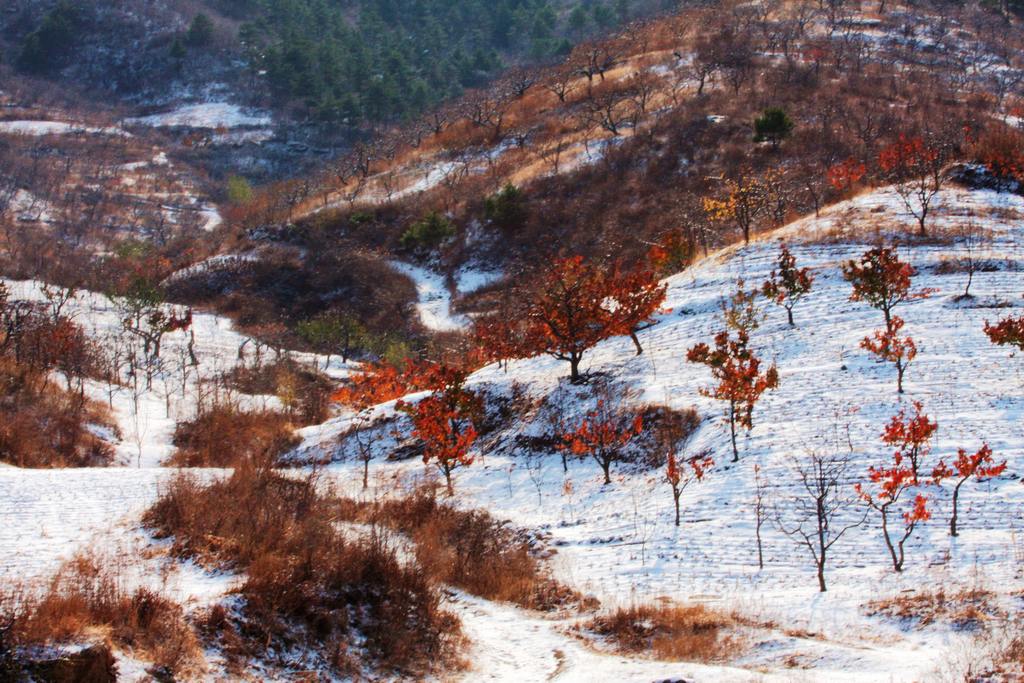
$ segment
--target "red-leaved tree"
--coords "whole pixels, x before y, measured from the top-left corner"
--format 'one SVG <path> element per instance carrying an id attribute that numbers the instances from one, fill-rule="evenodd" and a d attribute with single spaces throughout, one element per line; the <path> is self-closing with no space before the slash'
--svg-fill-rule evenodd
<path id="1" fill-rule="evenodd" d="M 992 451 L 988 444 L 984 444 L 977 452 L 970 454 L 962 448 L 958 449 L 957 459 L 949 466 L 942 460 L 935 468 L 932 475 L 935 484 L 939 485 L 945 479 L 953 478 L 955 481 L 952 498 L 952 510 L 950 522 L 950 536 L 957 536 L 958 506 L 958 499 L 961 486 L 972 478 L 981 481 L 1002 475 L 1008 465 L 1006 461 L 996 464 L 992 457 Z"/>
<path id="2" fill-rule="evenodd" d="M 478 437 L 476 425 L 483 412 L 482 400 L 477 394 L 464 388 L 465 372 L 442 367 L 435 374 L 436 387 L 433 393 L 414 404 L 398 401 L 396 408 L 408 414 L 413 422 L 413 435 L 424 443 L 424 462 L 429 463 L 433 461 L 445 477 L 448 494 L 454 495 L 452 476 L 453 470 L 471 465 L 474 459 L 469 451 Z"/>
<path id="3" fill-rule="evenodd" d="M 714 349 L 704 343 L 700 343 L 688 350 L 687 361 L 707 365 L 719 384 L 709 389 L 701 389 L 702 395 L 727 402 L 732 450 L 734 455 L 733 462 L 738 461 L 737 426 L 744 427 L 749 430 L 753 428 L 752 412 L 755 405 L 765 391 L 776 388 L 779 380 L 776 365 L 772 365 L 762 372 L 760 359 L 749 349 L 749 338 L 745 330 L 739 330 L 734 341 L 727 330 L 716 335 Z"/>
<path id="4" fill-rule="evenodd" d="M 889 552 L 896 572 L 902 572 L 905 558 L 904 545 L 919 524 L 926 521 L 931 517 L 927 507 L 927 498 L 920 493 L 915 496 L 911 505 L 899 517 L 902 523 L 902 530 L 894 532 L 890 527 L 890 516 L 900 508 L 899 503 L 905 492 L 916 486 L 916 478 L 911 467 L 906 463 L 901 453 L 897 450 L 891 467 L 879 469 L 871 466 L 867 472 L 872 486 L 871 490 L 859 483 L 855 485 L 856 491 L 870 508 L 880 514 L 884 542 Z"/>
<path id="5" fill-rule="evenodd" d="M 893 313 L 896 306 L 904 302 L 928 297 L 933 290 L 926 289 L 911 291 L 912 278 L 917 272 L 911 265 L 901 261 L 893 248 L 877 247 L 868 251 L 858 260 L 852 260 L 843 264 L 842 268 L 845 279 L 851 283 L 853 291 L 850 297 L 852 301 L 863 301 L 883 312 L 885 328 L 862 340 L 861 346 L 881 359 L 896 364 L 898 375 L 898 392 L 903 394 L 903 379 L 907 366 L 916 357 L 917 349 L 912 337 L 900 335 L 905 322 Z"/>
<path id="6" fill-rule="evenodd" d="M 917 352 L 916 342 L 909 336 L 900 336 L 900 331 L 905 324 L 901 317 L 894 316 L 887 329 L 875 331 L 872 337 L 866 337 L 861 341 L 860 346 L 882 360 L 893 363 L 897 370 L 897 383 L 898 393 L 904 393 L 903 382 L 905 373 L 911 362 L 916 358 Z"/>
<path id="7" fill-rule="evenodd" d="M 714 461 L 706 452 L 684 459 L 684 465 L 680 467 L 674 454 L 669 452 L 664 475 L 672 490 L 675 510 L 675 525 L 680 527 L 680 498 L 685 489 L 692 483 L 701 481 L 709 469 L 714 466 Z"/>
<path id="8" fill-rule="evenodd" d="M 667 285 L 660 282 L 654 270 L 639 269 L 627 273 L 615 267 L 609 280 L 608 295 L 612 299 L 613 333 L 628 335 L 634 344 L 638 356 L 644 352 L 636 333 L 655 325 L 654 316 L 658 312 L 665 300 Z"/>
<path id="9" fill-rule="evenodd" d="M 914 414 L 908 417 L 905 409 L 901 408 L 899 412 L 891 418 L 882 435 L 882 439 L 885 444 L 896 448 L 896 452 L 905 461 L 909 461 L 915 485 L 918 481 L 920 473 L 924 467 L 924 461 L 930 451 L 930 442 L 938 427 L 937 423 L 931 420 L 922 411 L 923 405 L 919 402 L 913 402 Z"/>
<path id="10" fill-rule="evenodd" d="M 606 397 L 598 398 L 596 407 L 588 413 L 576 429 L 560 436 L 562 443 L 560 447 L 579 457 L 592 457 L 602 468 L 605 484 L 611 484 L 610 471 L 612 463 L 623 460 L 624 450 L 631 440 L 643 431 L 642 415 L 625 410 Z"/>
<path id="11" fill-rule="evenodd" d="M 585 352 L 616 333 L 616 322 L 607 306 L 608 290 L 604 272 L 584 262 L 581 256 L 556 261 L 530 294 L 525 317 L 527 325 L 525 344 L 534 354 L 545 353 L 570 364 L 570 378 L 575 383 L 582 381 L 579 366 Z"/>
<path id="12" fill-rule="evenodd" d="M 993 344 L 1002 345 L 1014 346 L 1024 352 L 1024 316 L 1015 318 L 1009 317 L 1004 319 L 994 325 L 990 325 L 986 320 L 984 330 Z"/>
<path id="13" fill-rule="evenodd" d="M 486 358 L 497 360 L 547 354 L 570 363 L 570 378 L 575 383 L 582 382 L 580 364 L 585 353 L 600 342 L 616 335 L 629 335 L 640 355 L 643 350 L 636 334 L 654 324 L 654 317 L 665 300 L 666 285 L 660 283 L 654 271 L 642 269 L 627 271 L 616 265 L 604 267 L 586 262 L 580 256 L 555 260 L 550 269 L 533 285 L 521 293 L 518 304 L 509 302 L 493 313 L 478 319 L 473 333 Z"/>
<path id="14" fill-rule="evenodd" d="M 811 290 L 813 279 L 809 268 L 798 269 L 796 264 L 796 260 L 786 245 L 782 243 L 777 263 L 777 269 L 772 271 L 770 277 L 762 286 L 762 295 L 786 309 L 790 326 L 794 326 L 793 309 L 796 303 Z"/>
<path id="15" fill-rule="evenodd" d="M 908 212 L 918 221 L 920 236 L 926 236 L 926 221 L 934 199 L 941 189 L 945 178 L 943 170 L 948 158 L 945 146 L 934 142 L 927 142 L 921 137 L 908 137 L 901 134 L 898 140 L 881 149 L 878 155 L 878 165 L 883 174 L 890 180 Z"/>
<path id="16" fill-rule="evenodd" d="M 852 189 L 866 174 L 866 167 L 864 163 L 852 158 L 850 158 L 830 167 L 827 172 L 827 179 L 830 185 L 838 192 L 844 194 Z"/>

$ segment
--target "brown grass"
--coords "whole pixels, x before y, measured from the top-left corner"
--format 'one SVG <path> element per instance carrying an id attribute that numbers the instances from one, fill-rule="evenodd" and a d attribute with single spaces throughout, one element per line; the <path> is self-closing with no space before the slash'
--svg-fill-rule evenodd
<path id="1" fill-rule="evenodd" d="M 990 591 L 978 588 L 949 592 L 941 588 L 933 592 L 912 592 L 869 602 L 866 606 L 866 611 L 869 616 L 881 616 L 912 621 L 920 628 L 936 623 L 946 623 L 960 629 L 974 629 L 994 619 L 1006 617 L 1005 613 L 994 602 L 995 595 Z"/>
<path id="2" fill-rule="evenodd" d="M 245 464 L 228 479 L 205 485 L 187 476 L 177 478 L 144 519 L 161 536 L 174 538 L 173 552 L 205 563 L 246 571 L 247 579 L 238 592 L 245 602 L 236 619 L 222 618 L 214 634 L 219 641 L 245 641 L 249 652 L 280 651 L 300 643 L 311 649 L 339 674 L 349 674 L 362 659 L 379 670 L 418 675 L 453 665 L 461 641 L 459 619 L 440 608 L 440 592 L 423 570 L 413 564 L 403 563 L 389 546 L 387 536 L 375 532 L 365 539 L 348 539 L 336 528 L 336 502 L 317 493 L 315 477 L 302 480 L 286 478 L 267 467 Z"/>
<path id="3" fill-rule="evenodd" d="M 350 519 L 378 523 L 402 532 L 414 542 L 417 561 L 428 575 L 438 582 L 455 586 L 486 599 L 511 602 L 526 608 L 549 611 L 570 607 L 594 607 L 597 601 L 583 596 L 553 579 L 528 536 L 482 510 L 460 510 L 439 500 L 436 487 L 424 485 L 417 488 L 409 496 L 391 499 L 367 507 L 349 500 L 342 514 Z"/>
<path id="4" fill-rule="evenodd" d="M 8 604 L 9 640 L 17 647 L 25 647 L 101 641 L 107 645 L 129 649 L 142 659 L 152 661 L 155 669 L 174 676 L 190 675 L 198 672 L 202 659 L 198 641 L 180 606 L 146 587 L 127 592 L 119 578 L 109 567 L 109 562 L 81 554 L 62 569 L 40 596 L 18 599 L 16 608 Z"/>
<path id="5" fill-rule="evenodd" d="M 177 449 L 170 460 L 170 464 L 183 467 L 232 467 L 244 461 L 267 457 L 275 459 L 299 443 L 290 418 L 280 411 L 245 411 L 228 404 L 222 404 L 209 407 L 191 421 L 179 423 L 175 430 L 173 442 Z"/>
<path id="6" fill-rule="evenodd" d="M 740 624 L 735 616 L 699 604 L 691 605 L 664 604 L 660 605 L 640 605 L 616 609 L 612 612 L 593 618 L 581 626 L 580 631 L 603 638 L 618 652 L 629 654 L 647 653 L 657 659 L 672 661 L 720 662 L 735 656 L 741 648 L 740 640 L 727 632 Z"/>
<path id="7" fill-rule="evenodd" d="M 75 392 L 69 392 L 46 378 L 42 373 L 30 370 L 7 357 L 0 357 L 0 461 L 20 467 L 40 468 L 102 466 L 109 465 L 114 455 L 110 444 L 100 439 L 86 428 L 90 423 L 111 427 L 112 423 L 105 407 L 90 400 Z"/>

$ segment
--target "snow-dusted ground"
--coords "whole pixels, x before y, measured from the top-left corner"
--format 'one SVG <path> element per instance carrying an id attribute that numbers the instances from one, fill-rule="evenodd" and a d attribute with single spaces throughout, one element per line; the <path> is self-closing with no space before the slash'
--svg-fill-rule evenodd
<path id="1" fill-rule="evenodd" d="M 264 112 L 247 110 L 240 106 L 223 102 L 209 102 L 182 106 L 167 112 L 125 119 L 124 124 L 157 127 L 185 127 L 207 129 L 259 128 L 271 126 L 273 121 L 271 116 Z"/>
<path id="2" fill-rule="evenodd" d="M 1024 588 L 1021 571 L 1024 490 L 1018 481 L 1024 460 L 1024 361 L 991 344 L 981 326 L 1014 310 L 970 307 L 952 301 L 964 289 L 965 274 L 937 275 L 933 269 L 944 256 L 960 256 L 957 245 L 900 246 L 900 255 L 921 270 L 914 285 L 939 290 L 929 298 L 902 305 L 899 311 L 921 354 L 907 372 L 905 398 L 896 395 L 894 367 L 876 362 L 858 347 L 860 339 L 882 325 L 879 311 L 849 300 L 850 286 L 841 278 L 840 262 L 856 257 L 899 222 L 914 230 L 893 192 L 882 189 L 828 209 L 820 220 L 807 218 L 748 246 L 730 248 L 670 280 L 667 305 L 673 310 L 640 336 L 646 353 L 635 357 L 629 338 L 611 339 L 586 355 L 585 368 L 610 374 L 643 392 L 640 400 L 684 408 L 695 404 L 705 421 L 686 449 L 690 454 L 709 447 L 719 463 L 707 479 L 684 493 L 682 527 L 672 525 L 670 492 L 658 473 L 616 474 L 613 485 L 602 488 L 599 469 L 592 461 L 574 462 L 565 476 L 555 453 L 531 468 L 523 458 L 489 452 L 456 477 L 461 502 L 552 533 L 558 573 L 565 581 L 614 604 L 663 597 L 711 602 L 822 635 L 813 641 L 756 643 L 745 664 L 778 669 L 782 655 L 794 654 L 810 680 L 929 680 L 968 635 L 946 628 L 906 632 L 893 623 L 863 616 L 865 601 L 911 589 L 982 585 L 1007 592 Z M 905 574 L 894 575 L 874 516 L 834 547 L 829 570 L 830 593 L 819 595 L 807 552 L 768 525 L 765 531 L 766 569 L 757 570 L 752 503 L 755 463 L 766 473 L 772 498 L 781 511 L 795 492 L 791 465 L 826 438 L 835 425 L 834 413 L 857 408 L 849 417 L 857 478 L 890 455 L 878 438 L 890 415 L 917 399 L 940 425 L 931 462 L 964 447 L 973 452 L 984 440 L 1010 465 L 1006 475 L 992 482 L 966 484 L 960 495 L 961 537 L 948 537 L 949 491 L 931 491 L 935 518 L 910 540 Z M 768 307 L 768 319 L 752 338 L 761 355 L 778 363 L 782 384 L 756 407 L 754 432 L 740 439 L 741 461 L 733 466 L 721 405 L 697 392 L 711 383 L 706 367 L 685 362 L 686 349 L 720 330 L 719 301 L 742 275 L 750 288 L 764 281 L 772 270 L 782 238 L 789 243 L 800 265 L 814 268 L 815 289 L 796 309 L 797 329 L 789 329 L 782 308 Z M 979 299 L 1021 308 L 1024 289 L 1024 199 L 1010 195 L 952 189 L 943 192 L 933 231 L 952 227 L 967 216 L 996 233 L 987 257 L 1008 261 L 1012 267 L 975 275 L 972 291 Z M 567 367 L 551 358 L 513 362 L 507 372 L 492 365 L 471 376 L 469 384 L 507 395 L 513 381 L 527 386 L 531 397 L 543 397 L 565 379 Z M 343 418 L 305 430 L 301 453 L 313 449 L 344 426 Z M 415 461 L 374 465 L 382 475 L 421 473 L 423 465 Z M 551 651 L 540 642 L 521 650 L 509 670 L 526 669 L 528 659 Z M 358 463 L 338 462 L 331 469 L 342 483 L 358 481 Z M 543 431 L 540 425 L 518 424 L 506 436 Z"/>

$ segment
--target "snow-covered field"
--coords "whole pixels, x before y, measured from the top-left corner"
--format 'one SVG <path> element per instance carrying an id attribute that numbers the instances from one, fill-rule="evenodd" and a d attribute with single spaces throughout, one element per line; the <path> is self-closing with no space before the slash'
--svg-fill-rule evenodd
<path id="1" fill-rule="evenodd" d="M 671 494 L 658 473 L 618 473 L 612 486 L 601 487 L 600 471 L 592 461 L 571 463 L 566 476 L 556 453 L 530 464 L 519 454 L 489 452 L 457 476 L 458 497 L 468 506 L 481 506 L 516 523 L 551 532 L 560 578 L 613 604 L 667 596 L 734 607 L 785 626 L 822 634 L 814 641 L 756 643 L 745 664 L 776 669 L 782 654 L 794 654 L 811 679 L 916 680 L 932 678 L 966 635 L 949 628 L 905 632 L 895 623 L 864 617 L 865 601 L 911 589 L 981 585 L 1007 592 L 1024 588 L 1020 472 L 1024 459 L 1024 361 L 989 342 L 981 327 L 1014 309 L 973 307 L 952 300 L 964 289 L 965 274 L 937 275 L 934 270 L 944 256 L 961 256 L 955 243 L 900 247 L 900 255 L 920 270 L 914 285 L 939 290 L 930 297 L 900 307 L 920 354 L 908 371 L 905 397 L 896 395 L 894 367 L 876 362 L 859 348 L 859 340 L 881 326 L 880 312 L 849 300 L 850 288 L 841 276 L 839 264 L 864 252 L 882 234 L 914 230 L 894 193 L 882 189 L 828 209 L 820 220 L 804 219 L 747 247 L 734 247 L 669 280 L 668 314 L 640 337 L 646 353 L 635 357 L 629 338 L 612 339 L 586 355 L 585 367 L 612 375 L 643 392 L 639 400 L 682 408 L 695 405 L 705 420 L 686 451 L 712 450 L 718 465 L 707 478 L 684 493 L 682 527 L 672 525 Z M 857 478 L 890 455 L 878 437 L 890 416 L 917 399 L 940 425 L 931 463 L 963 447 L 973 452 L 986 440 L 1010 468 L 996 481 L 966 484 L 960 496 L 961 537 L 948 537 L 949 491 L 931 491 L 935 518 L 910 540 L 904 575 L 894 574 L 874 516 L 833 548 L 828 593 L 819 596 L 808 552 L 768 525 L 765 530 L 766 569 L 757 570 L 754 530 L 754 464 L 766 474 L 773 502 L 783 513 L 795 490 L 791 465 L 830 436 L 838 410 L 851 425 Z M 720 330 L 719 300 L 744 276 L 748 288 L 762 283 L 773 269 L 780 240 L 789 243 L 801 266 L 812 266 L 816 279 L 813 293 L 796 308 L 797 329 L 789 329 L 782 308 L 769 307 L 767 320 L 753 337 L 761 356 L 778 362 L 782 384 L 756 407 L 754 432 L 740 439 L 741 461 L 733 466 L 721 405 L 697 393 L 711 382 L 705 367 L 685 362 L 686 349 Z M 986 257 L 1010 264 L 997 271 L 976 274 L 971 290 L 980 305 L 1024 306 L 1023 199 L 1011 195 L 951 189 L 941 195 L 941 211 L 931 229 L 940 232 L 971 218 L 996 234 Z M 533 398 L 546 395 L 567 377 L 566 365 L 545 357 L 512 363 L 507 373 L 493 365 L 472 375 L 469 384 L 507 395 L 513 382 L 524 384 Z M 345 418 L 305 430 L 304 453 L 336 434 Z M 421 473 L 420 462 L 376 464 L 380 476 Z M 331 467 L 338 481 L 357 482 L 358 463 L 339 462 Z M 540 433 L 540 425 L 517 424 L 508 432 Z"/>
<path id="2" fill-rule="evenodd" d="M 530 459 L 508 447 L 489 452 L 455 477 L 459 502 L 550 534 L 557 577 L 611 606 L 666 598 L 705 602 L 779 625 L 771 634 L 751 637 L 739 659 L 724 667 L 664 663 L 599 653 L 567 633 L 571 620 L 551 619 L 457 593 L 450 600 L 472 642 L 466 680 L 540 681 L 545 680 L 937 680 L 968 647 L 971 634 L 938 624 L 919 631 L 894 621 L 865 615 L 865 601 L 922 588 L 988 587 L 1004 596 L 1024 588 L 1020 471 L 1024 458 L 1024 361 L 987 341 L 981 325 L 1014 309 L 973 308 L 953 299 L 964 288 L 964 274 L 936 275 L 935 265 L 962 248 L 941 242 L 899 247 L 901 256 L 920 270 L 915 286 L 938 289 L 931 297 L 903 305 L 899 311 L 921 352 L 907 373 L 907 395 L 896 395 L 894 368 L 874 362 L 857 344 L 880 324 L 881 315 L 864 304 L 853 302 L 838 267 L 904 221 L 895 194 L 880 189 L 788 226 L 748 246 L 728 248 L 669 281 L 668 313 L 640 337 L 646 352 L 637 357 L 628 338 L 608 340 L 586 356 L 586 369 L 609 374 L 642 392 L 637 401 L 697 408 L 705 421 L 687 446 L 687 454 L 710 448 L 718 464 L 704 481 L 685 490 L 682 527 L 672 525 L 671 496 L 659 473 L 616 470 L 612 486 L 602 486 L 599 468 L 590 460 L 571 462 L 565 475 L 557 453 Z M 783 514 L 795 491 L 791 466 L 832 432 L 837 411 L 850 423 L 857 477 L 889 455 L 878 437 L 887 418 L 914 399 L 940 424 L 932 462 L 986 440 L 1010 469 L 996 481 L 964 486 L 960 503 L 962 534 L 957 540 L 947 536 L 948 492 L 932 491 L 935 518 L 910 540 L 905 574 L 893 573 L 874 517 L 834 546 L 828 574 L 830 592 L 819 595 L 809 556 L 769 524 L 764 528 L 765 570 L 757 569 L 754 539 L 754 464 L 759 465 L 770 483 L 770 499 Z M 136 529 L 139 514 L 156 496 L 174 422 L 190 405 L 170 385 L 135 404 L 126 393 L 112 398 L 124 439 L 119 453 L 126 468 L 40 472 L 0 468 L 0 578 L 27 580 L 45 577 L 78 548 L 152 543 Z M 722 406 L 698 393 L 711 382 L 705 367 L 685 362 L 686 349 L 720 329 L 719 301 L 742 275 L 750 288 L 762 282 L 773 268 L 780 240 L 788 242 L 800 265 L 814 268 L 815 290 L 795 308 L 797 329 L 787 327 L 784 310 L 772 307 L 753 341 L 761 356 L 778 362 L 782 385 L 763 399 L 754 413 L 755 429 L 740 440 L 741 462 L 732 464 Z M 1004 266 L 975 275 L 972 291 L 980 305 L 1024 306 L 1024 198 L 990 191 L 945 190 L 933 230 L 940 232 L 968 216 L 995 233 L 986 257 Z M 515 381 L 537 400 L 565 383 L 567 366 L 551 359 L 537 358 L 480 370 L 469 383 L 493 394 L 509 394 Z M 202 374 L 229 368 L 245 338 L 216 316 L 197 314 L 193 324 Z M 463 323 L 449 309 L 449 294 L 440 276 L 396 262 L 418 285 L 423 323 L 440 330 Z M 175 566 L 170 586 L 196 604 L 212 599 L 231 586 L 231 577 L 214 576 L 190 566 Z M 86 293 L 78 296 L 71 311 L 88 332 L 101 338 L 119 324 L 116 313 L 103 297 Z M 296 459 L 331 450 L 348 417 L 305 429 Z M 421 462 L 373 463 L 373 478 L 380 483 L 423 475 Z M 360 463 L 341 460 L 327 468 L 331 478 L 342 490 L 360 491 Z M 507 445 L 516 434 L 538 434 L 544 429 L 528 417 L 501 436 Z M 39 283 L 9 282 L 14 297 L 41 299 Z M 166 343 L 168 359 L 178 353 L 185 336 L 179 334 Z M 106 389 L 96 384 L 89 393 L 106 401 Z M 475 283 L 490 278 L 473 274 L 458 280 Z M 349 369 L 335 363 L 331 373 L 342 377 Z"/>

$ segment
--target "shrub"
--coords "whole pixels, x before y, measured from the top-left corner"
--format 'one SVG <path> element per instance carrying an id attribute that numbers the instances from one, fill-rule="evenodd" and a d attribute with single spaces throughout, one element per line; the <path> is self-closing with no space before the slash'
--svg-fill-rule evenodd
<path id="1" fill-rule="evenodd" d="M 63 567 L 42 595 L 19 600 L 6 618 L 10 625 L 7 638 L 18 648 L 56 644 L 75 644 L 101 634 L 116 646 L 130 649 L 153 661 L 156 668 L 175 676 L 194 674 L 201 659 L 198 641 L 180 606 L 150 589 L 142 588 L 131 591 L 125 589 L 123 580 L 109 569 L 111 563 L 106 559 L 80 555 Z"/>
<path id="2" fill-rule="evenodd" d="M 436 487 L 420 486 L 407 496 L 387 500 L 367 507 L 349 500 L 343 515 L 352 520 L 370 521 L 390 527 L 410 537 L 414 541 L 417 561 L 426 573 L 438 582 L 453 585 L 486 599 L 512 602 L 526 608 L 551 611 L 568 605 L 593 606 L 593 602 L 552 579 L 540 558 L 533 553 L 530 537 L 481 510 L 461 510 L 439 501 Z"/>
<path id="3" fill-rule="evenodd" d="M 428 214 L 420 220 L 412 224 L 400 237 L 400 243 L 403 248 L 409 250 L 432 249 L 438 246 L 456 233 L 455 227 L 448 218 L 435 211 Z"/>
<path id="4" fill-rule="evenodd" d="M 937 622 L 951 624 L 958 628 L 974 628 L 1006 614 L 995 604 L 997 596 L 988 590 L 978 588 L 950 591 L 940 588 L 934 591 L 917 591 L 888 598 L 873 600 L 866 604 L 866 611 L 869 616 L 883 616 L 913 622 L 916 627 L 921 628 Z"/>
<path id="5" fill-rule="evenodd" d="M 110 464 L 114 455 L 111 446 L 93 433 L 88 427 L 95 424 L 114 429 L 105 408 L 90 401 L 79 394 L 66 391 L 50 382 L 41 373 L 30 370 L 10 359 L 0 355 L 0 461 L 16 466 L 37 468 L 102 466 Z"/>
<path id="6" fill-rule="evenodd" d="M 618 651 L 624 653 L 649 653 L 659 659 L 678 661 L 696 661 L 700 662 L 721 661 L 736 653 L 739 647 L 738 640 L 722 633 L 737 625 L 738 621 L 735 617 L 702 605 L 666 605 L 641 605 L 617 609 L 605 615 L 598 616 L 583 624 L 581 630 L 604 638 Z"/>
<path id="7" fill-rule="evenodd" d="M 417 565 L 401 561 L 388 545 L 388 539 L 374 529 L 367 538 L 349 539 L 336 527 L 336 501 L 317 493 L 315 477 L 299 480 L 276 474 L 266 461 L 242 465 L 229 478 L 206 485 L 191 476 L 179 476 L 143 519 L 159 537 L 173 537 L 173 553 L 245 572 L 248 578 L 238 591 L 243 601 L 234 628 L 254 649 L 282 651 L 300 643 L 316 652 L 326 664 L 343 673 L 353 666 L 346 653 L 358 643 L 370 664 L 380 670 L 419 675 L 452 663 L 460 639 L 458 618 L 440 609 L 440 592 Z"/>
<path id="8" fill-rule="evenodd" d="M 780 142 L 791 134 L 795 124 L 783 109 L 776 107 L 764 109 L 764 112 L 754 120 L 755 142 L 770 141 L 773 148 L 777 148 Z"/>
<path id="9" fill-rule="evenodd" d="M 194 420 L 178 423 L 172 440 L 177 449 L 171 459 L 171 464 L 180 467 L 233 467 L 245 461 L 266 458 L 274 460 L 299 443 L 289 419 L 283 412 L 265 410 L 248 412 L 231 405 L 221 404 L 203 410 Z"/>

